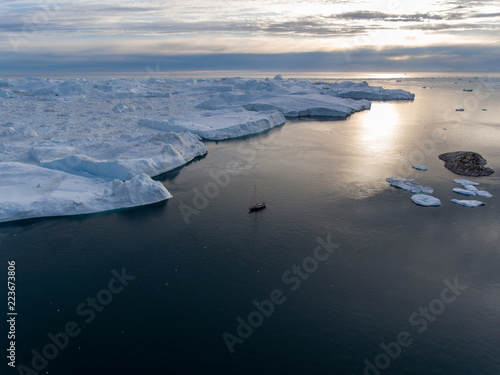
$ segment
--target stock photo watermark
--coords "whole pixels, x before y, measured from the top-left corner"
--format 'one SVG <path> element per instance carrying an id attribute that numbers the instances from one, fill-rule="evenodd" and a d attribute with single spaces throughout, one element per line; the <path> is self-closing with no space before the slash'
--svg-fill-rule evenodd
<path id="1" fill-rule="evenodd" d="M 253 332 L 263 324 L 266 318 L 270 318 L 275 311 L 276 307 L 282 305 L 287 299 L 285 291 L 279 288 L 275 288 L 269 294 L 269 298 L 261 301 L 254 300 L 252 303 L 256 309 L 248 314 L 246 319 L 240 316 L 236 317 L 237 326 L 234 333 L 224 332 L 222 337 L 230 353 L 234 354 L 236 344 L 241 345 L 252 336 Z M 318 268 L 320 263 L 326 262 L 329 258 L 340 245 L 332 242 L 329 234 L 325 240 L 318 236 L 316 240 L 318 244 L 313 250 L 311 255 L 304 258 L 299 265 L 294 264 L 291 268 L 282 273 L 281 282 L 291 291 L 294 292 L 298 290 L 304 281 L 308 279 Z"/>
<path id="2" fill-rule="evenodd" d="M 428 305 L 419 307 L 418 311 L 413 312 L 408 319 L 409 326 L 413 328 L 416 333 L 420 334 L 426 331 L 431 323 L 435 322 L 439 316 L 443 314 L 447 306 L 455 301 L 469 286 L 461 284 L 456 276 L 452 282 L 447 279 L 444 280 L 445 288 L 442 289 L 438 297 L 430 301 Z M 409 331 L 400 331 L 394 341 L 387 343 L 381 342 L 379 346 L 383 350 L 371 360 L 367 358 L 364 359 L 365 368 L 362 375 L 380 375 L 382 371 L 388 369 L 393 361 L 394 361 L 400 356 L 404 349 L 410 347 L 414 341 L 414 335 Z"/>
<path id="3" fill-rule="evenodd" d="M 83 326 L 76 321 L 68 321 L 62 330 L 56 333 L 49 332 L 47 335 L 48 341 L 40 350 L 34 348 L 31 350 L 32 358 L 30 363 L 31 367 L 21 364 L 16 367 L 20 375 L 37 375 L 49 365 L 49 361 L 56 359 L 61 352 L 67 348 L 71 340 L 74 339 L 81 334 Z M 103 311 L 113 300 L 114 296 L 123 292 L 124 288 L 129 285 L 129 282 L 134 280 L 137 276 L 127 274 L 125 268 L 122 268 L 120 272 L 113 269 L 110 273 L 114 276 L 108 281 L 107 288 L 100 289 L 94 297 L 87 297 L 85 301 L 77 305 L 75 312 L 85 324 L 91 324 L 96 317 L 96 314 Z"/>
<path id="4" fill-rule="evenodd" d="M 241 146 L 237 149 L 243 156 L 240 161 L 234 160 L 229 161 L 225 166 L 222 171 L 218 172 L 211 170 L 208 173 L 211 179 L 203 184 L 203 187 L 196 187 L 192 189 L 193 196 L 189 205 L 188 204 L 181 202 L 178 207 L 181 214 L 186 224 L 190 224 L 190 217 L 194 215 L 198 215 L 206 208 L 207 208 L 212 200 L 219 196 L 221 190 L 227 187 L 231 181 L 231 175 L 233 175 L 241 173 L 243 167 L 249 163 L 251 163 L 255 160 L 257 153 L 254 149 L 246 149 Z"/>
<path id="5" fill-rule="evenodd" d="M 20 47 L 28 43 L 39 34 L 42 27 L 49 22 L 51 18 L 55 17 L 60 9 L 60 2 L 57 0 L 48 0 L 38 5 L 38 10 L 31 15 L 23 17 L 23 25 L 20 33 L 9 33 L 9 40 L 12 48 L 15 53 L 20 53 Z"/>

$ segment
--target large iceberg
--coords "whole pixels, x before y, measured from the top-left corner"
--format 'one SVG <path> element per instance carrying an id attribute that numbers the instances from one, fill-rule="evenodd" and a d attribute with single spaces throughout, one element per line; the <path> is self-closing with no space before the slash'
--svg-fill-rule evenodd
<path id="1" fill-rule="evenodd" d="M 5 162 L 0 164 L 0 222 L 40 217 L 72 215 L 93 213 L 115 209 L 145 205 L 162 201 L 171 198 L 170 194 L 161 182 L 155 181 L 145 174 L 140 174 L 125 182 L 118 180 L 104 182 L 63 172 L 17 162 Z"/>

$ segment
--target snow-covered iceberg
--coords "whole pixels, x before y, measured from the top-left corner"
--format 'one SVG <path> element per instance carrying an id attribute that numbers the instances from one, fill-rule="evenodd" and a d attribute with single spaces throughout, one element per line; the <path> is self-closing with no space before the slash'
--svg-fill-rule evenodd
<path id="1" fill-rule="evenodd" d="M 325 93 L 325 94 L 343 98 L 360 99 L 364 99 L 376 101 L 403 100 L 413 100 L 415 96 L 414 94 L 400 89 L 385 89 L 381 87 L 369 86 L 369 84 L 365 81 L 357 83 L 350 81 L 347 81 L 333 84 Z"/>
<path id="2" fill-rule="evenodd" d="M 0 222 L 40 217 L 86 214 L 150 204 L 162 201 L 171 198 L 170 194 L 161 182 L 155 181 L 145 174 L 140 174 L 125 182 L 117 180 L 106 182 L 101 182 L 95 179 L 75 175 L 64 172 L 16 162 L 5 162 L 0 164 Z"/>
<path id="3" fill-rule="evenodd" d="M 262 132 L 284 124 L 286 120 L 282 113 L 277 111 L 252 112 L 241 108 L 230 110 L 217 110 L 186 114 L 186 115 L 168 118 L 168 120 L 161 120 L 145 119 L 139 120 L 139 124 L 145 126 L 155 129 L 166 131 L 177 131 L 175 132 L 188 131 L 194 133 L 205 139 L 212 140 L 220 140 L 239 137 Z"/>
<path id="4" fill-rule="evenodd" d="M 206 153 L 206 146 L 200 142 L 199 137 L 191 133 L 178 133 L 171 132 L 162 134 L 115 137 L 104 139 L 99 143 L 77 147 L 47 147 L 39 146 L 31 149 L 31 156 L 38 162 L 40 166 L 86 176 L 117 178 L 124 181 L 128 180 L 141 173 L 153 176 L 161 174 L 183 165 L 197 157 Z"/>

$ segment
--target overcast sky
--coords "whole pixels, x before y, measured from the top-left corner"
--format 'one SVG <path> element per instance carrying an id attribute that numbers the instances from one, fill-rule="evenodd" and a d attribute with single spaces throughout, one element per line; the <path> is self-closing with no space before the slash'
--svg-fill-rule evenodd
<path id="1" fill-rule="evenodd" d="M 0 0 L 0 72 L 31 72 L 143 71 L 148 67 L 159 67 L 163 70 L 366 71 L 456 71 L 487 72 L 500 70 L 500 0 L 391 0 L 377 1 L 311 0 L 307 1 L 275 0 L 207 0 L 203 1 L 177 0 Z"/>

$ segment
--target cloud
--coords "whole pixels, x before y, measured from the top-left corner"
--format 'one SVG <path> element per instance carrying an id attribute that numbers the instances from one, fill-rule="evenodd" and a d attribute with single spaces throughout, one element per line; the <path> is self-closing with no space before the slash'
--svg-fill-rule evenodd
<path id="1" fill-rule="evenodd" d="M 390 14 L 382 12 L 376 11 L 354 11 L 352 12 L 347 12 L 330 16 L 330 18 L 349 20 L 380 20 L 392 22 L 421 22 L 425 20 L 440 20 L 444 18 L 442 16 L 428 13 L 402 14 Z"/>
<path id="2" fill-rule="evenodd" d="M 148 67 L 160 65 L 160 72 L 196 70 L 253 70 L 282 72 L 297 71 L 382 71 L 400 72 L 411 71 L 500 72 L 500 50 L 486 45 L 442 46 L 422 48 L 387 48 L 382 50 L 368 49 L 346 52 L 320 52 L 269 54 L 217 53 L 202 55 L 172 55 L 132 53 L 102 55 L 98 57 L 83 54 L 67 57 L 49 53 L 13 55 L 12 53 L 0 56 L 0 64 L 3 68 L 4 75 L 8 72 L 32 72 L 36 73 L 51 72 L 83 73 L 88 72 L 147 72 Z"/>

